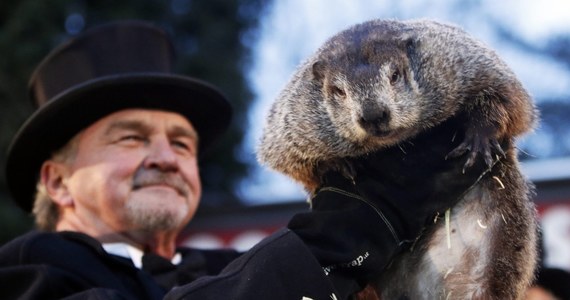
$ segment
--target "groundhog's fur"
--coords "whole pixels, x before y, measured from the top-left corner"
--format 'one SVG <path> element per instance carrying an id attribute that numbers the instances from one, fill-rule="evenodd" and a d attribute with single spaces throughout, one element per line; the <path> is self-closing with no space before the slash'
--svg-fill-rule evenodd
<path id="1" fill-rule="evenodd" d="M 258 151 L 260 162 L 290 176 L 312 191 L 319 183 L 317 164 L 342 157 L 357 156 L 404 140 L 427 128 L 435 126 L 460 111 L 468 111 L 472 133 L 467 142 L 474 146 L 473 152 L 489 147 L 489 143 L 504 138 L 518 135 L 530 129 L 534 122 L 535 111 L 529 96 L 515 76 L 496 54 L 458 28 L 429 21 L 403 22 L 378 20 L 357 25 L 333 37 L 302 65 L 277 99 L 270 111 Z"/>
<path id="2" fill-rule="evenodd" d="M 520 299 L 532 278 L 536 256 L 536 229 L 534 207 L 529 199 L 530 185 L 520 173 L 512 139 L 532 128 L 538 117 L 530 97 L 510 69 L 494 52 L 459 28 L 427 20 L 413 21 L 374 20 L 354 26 L 333 36 L 299 68 L 271 108 L 258 150 L 259 161 L 295 179 L 312 192 L 320 185 L 320 175 L 330 168 L 346 169 L 339 161 L 346 157 L 354 157 L 403 143 L 453 117 L 460 117 L 466 129 L 461 135 L 464 141 L 448 154 L 448 159 L 456 159 L 468 168 L 478 159 L 484 159 L 490 166 L 495 157 L 503 157 L 486 176 L 464 195 L 452 212 L 449 233 L 439 221 L 413 250 L 397 259 L 375 285 L 384 299 Z M 449 234 L 451 238 L 451 248 L 446 247 Z"/>

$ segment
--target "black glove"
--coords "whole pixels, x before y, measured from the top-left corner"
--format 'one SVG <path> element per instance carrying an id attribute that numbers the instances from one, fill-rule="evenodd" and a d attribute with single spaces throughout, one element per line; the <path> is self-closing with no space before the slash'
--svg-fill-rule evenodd
<path id="1" fill-rule="evenodd" d="M 394 255 L 408 247 L 420 234 L 427 225 L 434 223 L 434 219 L 438 214 L 442 216 L 447 209 L 452 207 L 471 186 L 489 169 L 482 160 L 478 160 L 474 165 L 463 172 L 465 161 L 460 158 L 446 160 L 446 155 L 462 141 L 460 120 L 451 120 L 438 127 L 430 130 L 417 137 L 397 146 L 385 149 L 363 157 L 347 160 L 347 164 L 352 166 L 352 179 L 342 176 L 345 172 L 328 172 L 323 179 L 323 184 L 312 199 L 312 212 L 295 215 L 288 227 L 298 234 L 311 250 L 338 289 L 348 294 L 355 292 L 369 280 L 382 272 Z"/>
<path id="2" fill-rule="evenodd" d="M 398 245 L 397 237 L 389 222 L 377 207 L 360 196 L 356 191 L 352 182 L 336 173 L 332 173 L 327 176 L 329 185 L 325 186 L 311 199 L 312 212 L 296 214 L 289 223 L 288 227 L 294 231 L 306 244 L 322 266 L 325 273 L 333 283 L 341 299 L 346 299 L 363 288 L 368 278 L 379 272 L 396 252 Z"/>

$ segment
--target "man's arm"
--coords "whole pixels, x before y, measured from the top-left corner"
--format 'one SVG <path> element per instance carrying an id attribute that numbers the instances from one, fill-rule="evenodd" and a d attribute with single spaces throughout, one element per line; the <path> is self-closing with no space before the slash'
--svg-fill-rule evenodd
<path id="1" fill-rule="evenodd" d="M 164 299 L 170 300 L 177 299 L 268 299 L 341 299 L 337 294 L 335 288 L 325 274 L 319 263 L 301 239 L 295 233 L 288 229 L 282 229 L 264 240 L 230 264 L 217 276 L 202 277 L 187 285 L 173 289 Z"/>

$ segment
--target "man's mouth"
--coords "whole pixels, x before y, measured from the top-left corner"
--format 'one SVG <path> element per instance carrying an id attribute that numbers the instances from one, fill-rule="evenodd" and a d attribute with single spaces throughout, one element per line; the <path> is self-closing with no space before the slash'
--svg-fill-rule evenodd
<path id="1" fill-rule="evenodd" d="M 174 189 L 179 195 L 186 197 L 189 193 L 189 188 L 183 179 L 179 175 L 166 173 L 155 170 L 144 170 L 136 173 L 133 182 L 133 189 L 136 190 L 146 187 L 162 187 Z"/>
<path id="2" fill-rule="evenodd" d="M 179 188 L 175 186 L 163 183 L 146 183 L 148 184 L 137 185 L 133 185 L 133 189 L 135 190 L 139 190 L 145 188 L 158 188 L 169 189 L 173 190 L 177 193 L 182 196 L 185 196 L 186 194 L 183 189 Z"/>

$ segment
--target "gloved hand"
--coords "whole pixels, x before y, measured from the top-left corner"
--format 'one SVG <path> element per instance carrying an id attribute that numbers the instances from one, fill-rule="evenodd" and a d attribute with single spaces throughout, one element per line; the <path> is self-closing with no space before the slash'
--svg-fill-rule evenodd
<path id="1" fill-rule="evenodd" d="M 311 200 L 312 211 L 295 215 L 288 225 L 305 243 L 322 266 L 325 273 L 333 283 L 338 293 L 339 299 L 347 299 L 351 295 L 361 290 L 365 285 L 368 278 L 381 271 L 397 251 L 399 243 L 395 232 L 381 210 L 358 194 L 352 181 L 347 179 L 336 173 L 330 173 L 326 176 L 327 184 L 321 188 Z"/>
<path id="2" fill-rule="evenodd" d="M 483 160 L 479 160 L 471 167 L 463 172 L 465 161 L 461 159 L 446 159 L 447 154 L 454 149 L 461 140 L 461 123 L 457 120 L 450 120 L 442 125 L 426 132 L 405 143 L 361 157 L 348 160 L 347 164 L 352 166 L 352 178 L 347 178 L 342 175 L 347 172 L 329 172 L 324 176 L 322 187 L 317 191 L 312 199 L 312 212 L 295 215 L 288 227 L 298 234 L 311 250 L 335 285 L 346 296 L 359 290 L 367 281 L 382 272 L 394 255 L 407 248 L 420 234 L 423 228 L 433 223 L 437 214 L 443 216 L 445 211 L 455 205 L 461 197 L 488 169 Z"/>

